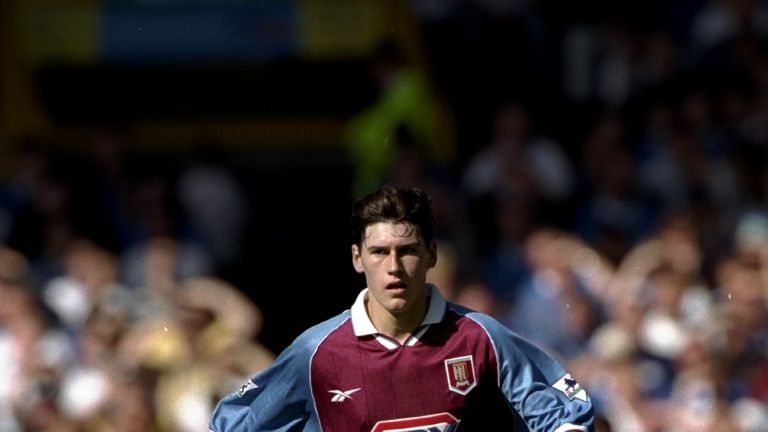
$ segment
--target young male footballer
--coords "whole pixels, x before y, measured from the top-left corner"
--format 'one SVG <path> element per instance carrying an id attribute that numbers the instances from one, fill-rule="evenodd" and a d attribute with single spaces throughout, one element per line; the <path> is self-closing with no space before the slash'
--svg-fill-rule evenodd
<path id="1" fill-rule="evenodd" d="M 433 237 L 434 218 L 428 196 L 420 189 L 385 186 L 357 201 L 353 206 L 351 255 L 354 269 L 365 276 L 367 287 L 361 292 L 350 309 L 305 331 L 266 369 L 247 381 L 240 390 L 220 401 L 209 424 L 213 432 L 315 431 L 320 432 L 453 431 L 526 430 L 542 432 L 593 431 L 593 405 L 584 389 L 549 356 L 490 317 L 446 301 L 437 288 L 426 282 L 428 272 L 437 262 L 437 247 Z"/>

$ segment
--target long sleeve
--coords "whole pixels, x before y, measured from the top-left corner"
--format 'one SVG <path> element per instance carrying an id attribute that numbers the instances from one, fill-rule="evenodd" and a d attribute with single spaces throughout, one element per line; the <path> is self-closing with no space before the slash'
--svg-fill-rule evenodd
<path id="1" fill-rule="evenodd" d="M 212 432 L 276 432 L 321 431 L 311 387 L 311 364 L 316 348 L 327 335 L 330 330 L 336 327 L 349 316 L 345 313 L 309 329 L 302 334 L 276 358 L 273 364 L 247 381 L 240 390 L 225 397 L 219 402 L 213 413 L 209 426 Z"/>
<path id="2" fill-rule="evenodd" d="M 488 333 L 494 345 L 497 357 L 499 372 L 499 387 L 512 408 L 516 411 L 532 432 L 544 432 L 593 431 L 594 415 L 591 401 L 586 392 L 571 375 L 567 373 L 557 361 L 540 349 L 508 329 L 489 316 L 470 312 L 470 317 L 482 325 Z"/>
<path id="3" fill-rule="evenodd" d="M 223 398 L 218 404 L 211 418 L 210 427 L 213 432 L 240 432 L 267 431 L 282 432 L 302 430 L 310 417 L 307 407 L 311 400 L 311 393 L 308 382 L 308 356 L 295 343 L 281 353 L 272 365 L 246 382 L 240 390 Z"/>

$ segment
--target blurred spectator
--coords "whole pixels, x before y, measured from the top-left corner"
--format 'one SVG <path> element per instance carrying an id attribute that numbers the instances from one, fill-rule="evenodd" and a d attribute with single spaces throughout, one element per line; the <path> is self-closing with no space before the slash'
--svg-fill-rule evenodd
<path id="1" fill-rule="evenodd" d="M 768 39 L 768 25 L 766 19 L 768 15 L 768 9 L 763 2 L 748 0 L 708 0 L 694 15 L 689 39 L 694 52 L 703 54 L 721 47 L 725 44 L 738 40 L 743 34 L 754 34 L 762 40 Z"/>
<path id="2" fill-rule="evenodd" d="M 398 131 L 407 131 L 414 150 L 432 166 L 446 165 L 454 156 L 453 144 L 447 132 L 450 126 L 442 123 L 444 115 L 426 75 L 396 42 L 385 42 L 376 50 L 371 61 L 371 73 L 380 93 L 372 105 L 353 117 L 345 129 L 346 152 L 352 164 L 353 174 L 353 196 L 360 196 L 391 179 L 397 153 Z"/>
<path id="3" fill-rule="evenodd" d="M 480 312 L 486 313 L 492 316 L 498 316 L 503 306 L 499 305 L 488 287 L 481 281 L 472 281 L 464 284 L 457 288 L 456 292 L 450 299 L 456 303 Z"/>
<path id="4" fill-rule="evenodd" d="M 100 240 L 101 246 L 107 247 L 112 250 L 122 250 L 137 241 L 141 234 L 140 229 L 141 222 L 135 219 L 130 205 L 130 201 L 138 169 L 135 167 L 143 165 L 128 151 L 134 142 L 129 130 L 123 126 L 112 125 L 107 127 L 97 128 L 89 138 L 87 143 L 88 147 L 87 163 L 93 172 L 93 205 L 104 218 L 103 223 L 109 231 L 108 238 Z"/>
<path id="5" fill-rule="evenodd" d="M 244 238 L 250 215 L 250 207 L 245 194 L 238 180 L 227 166 L 220 151 L 210 145 L 204 145 L 193 154 L 188 164 L 181 170 L 177 183 L 179 199 L 192 227 L 218 268 L 229 269 L 235 266 L 244 249 Z"/>
<path id="6" fill-rule="evenodd" d="M 121 284 L 118 278 L 120 269 L 117 256 L 86 239 L 76 239 L 65 249 L 62 259 L 63 274 L 50 278 L 42 287 L 41 299 L 55 315 L 61 324 L 72 331 L 79 332 L 96 309 L 104 310 L 111 314 L 126 318 L 134 314 L 136 301 L 133 293 Z"/>
<path id="7" fill-rule="evenodd" d="M 213 401 L 247 378 L 248 374 L 266 367 L 275 358 L 272 353 L 255 340 L 261 329 L 261 312 L 236 288 L 221 280 L 207 276 L 184 280 L 169 297 L 174 307 L 164 313 L 144 318 L 131 328 L 122 340 L 119 349 L 120 357 L 130 364 L 152 372 L 156 380 L 154 392 L 155 407 L 162 430 L 193 432 L 207 427 L 208 415 L 213 409 Z"/>
<path id="8" fill-rule="evenodd" d="M 467 163 L 462 174 L 462 186 L 471 201 L 489 197 L 498 203 L 511 193 L 525 196 L 531 194 L 535 199 L 533 204 L 542 209 L 541 217 L 554 217 L 549 212 L 555 212 L 564 208 L 574 191 L 575 183 L 574 170 L 567 155 L 557 142 L 535 130 L 530 114 L 525 106 L 518 102 L 508 102 L 499 108 L 494 115 L 490 143 L 475 153 Z"/>
<path id="9" fill-rule="evenodd" d="M 30 141 L 17 149 L 17 169 L 8 184 L 10 216 L 10 224 L 5 242 L 8 246 L 21 252 L 29 259 L 31 266 L 36 267 L 35 274 L 45 278 L 56 271 L 54 263 L 65 245 L 76 235 L 75 222 L 73 218 L 73 191 L 70 183 L 66 178 L 66 171 L 61 163 L 55 163 L 54 157 L 45 143 Z"/>
<path id="10" fill-rule="evenodd" d="M 196 242 L 182 239 L 178 239 L 164 235 L 157 235 L 134 245 L 121 253 L 121 278 L 129 288 L 136 289 L 147 299 L 152 298 L 156 294 L 162 294 L 179 279 L 207 274 L 214 272 L 214 265 L 207 250 Z"/>
<path id="11" fill-rule="evenodd" d="M 627 140 L 627 131 L 624 119 L 617 112 L 606 112 L 595 121 L 584 143 L 581 165 L 582 171 L 578 208 L 574 223 L 578 234 L 614 263 L 618 263 L 634 242 L 651 231 L 655 222 L 653 207 L 639 194 L 633 177 L 634 169 L 633 161 Z"/>
<path id="12" fill-rule="evenodd" d="M 523 288 L 522 286 L 530 275 L 530 269 L 525 257 L 525 240 L 534 228 L 535 222 L 532 208 L 533 204 L 524 196 L 510 195 L 501 198 L 492 213 L 493 219 L 486 232 L 493 233 L 496 237 L 492 248 L 482 255 L 480 274 L 487 283 L 490 290 L 497 299 L 507 305 L 514 304 Z"/>
<path id="13" fill-rule="evenodd" d="M 470 209 L 470 218 L 478 235 L 477 246 L 481 258 L 482 274 L 495 296 L 506 302 L 513 302 L 519 286 L 527 273 L 522 251 L 524 239 L 537 224 L 562 223 L 558 218 L 563 215 L 574 188 L 574 173 L 569 159 L 556 142 L 535 132 L 528 112 L 524 106 L 517 102 L 509 102 L 501 107 L 494 117 L 490 144 L 476 153 L 468 162 L 462 173 L 461 186 Z"/>
<path id="14" fill-rule="evenodd" d="M 30 139 L 12 146 L 9 153 L 10 166 L 14 168 L 5 176 L 1 195 L 2 213 L 0 228 L 0 233 L 4 242 L 8 242 L 10 237 L 19 228 L 14 226 L 20 212 L 24 211 L 33 201 L 48 174 L 50 162 L 45 152 L 43 144 Z M 37 251 L 29 249 L 21 250 L 29 255 Z"/>
<path id="15" fill-rule="evenodd" d="M 534 231 L 525 241 L 525 259 L 530 272 L 520 287 L 521 291 L 509 309 L 500 315 L 502 322 L 522 335 L 536 341 L 560 358 L 566 360 L 579 354 L 586 349 L 590 335 L 601 318 L 602 312 L 597 300 L 592 295 L 601 288 L 587 286 L 595 280 L 584 279 L 573 269 L 573 257 L 581 253 L 581 249 L 589 249 L 586 245 L 566 233 L 548 229 Z"/>
<path id="16" fill-rule="evenodd" d="M 75 356 L 66 335 L 52 322 L 31 288 L 25 284 L 26 275 L 17 272 L 26 266 L 25 260 L 15 251 L 3 249 L 1 259 L 5 271 L 11 265 L 19 265 L 16 275 L 5 273 L 0 281 L 0 362 L 0 426 L 9 432 L 24 431 L 28 427 L 43 431 L 66 430 L 70 421 L 58 412 L 56 404 L 56 392 L 60 373 Z"/>

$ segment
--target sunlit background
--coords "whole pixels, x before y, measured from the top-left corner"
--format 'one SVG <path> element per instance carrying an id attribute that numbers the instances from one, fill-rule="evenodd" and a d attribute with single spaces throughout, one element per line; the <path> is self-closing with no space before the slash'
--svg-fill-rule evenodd
<path id="1" fill-rule="evenodd" d="M 215 402 L 272 361 L 302 330 L 349 307 L 365 281 L 352 272 L 347 221 L 352 200 L 385 182 L 423 187 L 431 194 L 438 221 L 439 265 L 429 276 L 450 299 L 489 313 L 558 358 L 590 393 L 596 408 L 598 431 L 767 431 L 768 422 L 768 2 L 756 0 L 607 1 L 489 0 L 4 0 L 0 10 L 0 432 L 204 431 Z"/>

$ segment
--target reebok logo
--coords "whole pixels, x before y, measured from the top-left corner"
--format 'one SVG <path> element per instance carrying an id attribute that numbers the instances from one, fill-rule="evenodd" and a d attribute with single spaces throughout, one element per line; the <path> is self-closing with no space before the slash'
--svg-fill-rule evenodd
<path id="1" fill-rule="evenodd" d="M 357 388 L 345 391 L 337 390 L 333 390 L 327 391 L 334 395 L 331 400 L 334 402 L 343 402 L 347 399 L 352 399 L 352 394 L 360 390 L 360 388 Z"/>

